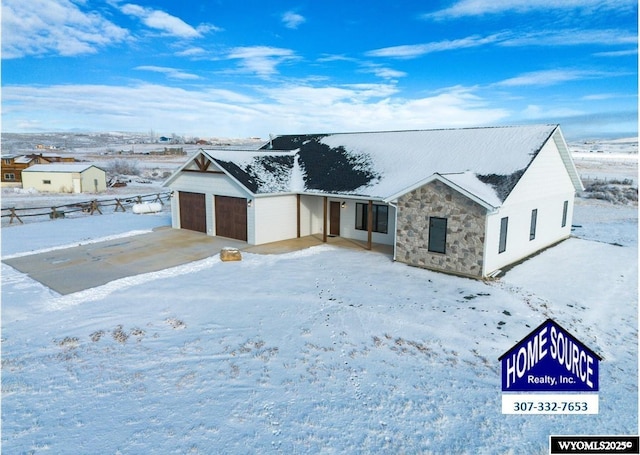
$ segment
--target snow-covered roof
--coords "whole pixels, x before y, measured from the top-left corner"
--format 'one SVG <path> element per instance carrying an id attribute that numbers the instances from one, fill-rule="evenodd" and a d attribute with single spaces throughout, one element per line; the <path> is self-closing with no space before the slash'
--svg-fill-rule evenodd
<path id="1" fill-rule="evenodd" d="M 558 125 L 542 125 L 403 131 L 275 136 L 259 150 L 201 150 L 214 162 L 229 175 L 255 195 L 287 192 L 333 194 L 390 201 L 422 184 L 437 178 L 473 196 L 486 206 L 499 207 L 542 147 L 557 130 L 560 135 Z"/>
<path id="2" fill-rule="evenodd" d="M 68 173 L 72 172 L 75 173 L 82 172 L 92 167 L 97 167 L 93 165 L 89 164 L 38 164 L 29 167 L 21 172 L 47 172 L 64 173 Z"/>

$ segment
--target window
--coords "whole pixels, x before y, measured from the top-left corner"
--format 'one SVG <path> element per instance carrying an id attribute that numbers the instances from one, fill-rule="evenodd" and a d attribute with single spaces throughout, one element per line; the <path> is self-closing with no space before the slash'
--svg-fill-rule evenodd
<path id="1" fill-rule="evenodd" d="M 568 201 L 564 201 L 563 206 L 562 223 L 562 227 L 565 227 L 566 225 L 567 219 L 568 205 Z"/>
<path id="2" fill-rule="evenodd" d="M 506 251 L 507 235 L 508 221 L 508 217 L 505 217 L 501 219 L 500 233 L 499 248 L 499 253 Z"/>
<path id="3" fill-rule="evenodd" d="M 43 184 L 51 184 L 51 180 L 43 180 Z"/>
<path id="4" fill-rule="evenodd" d="M 388 231 L 388 206 L 382 205 L 372 205 L 372 220 L 373 218 L 372 232 L 384 233 L 385 235 Z M 359 230 L 368 230 L 368 204 L 360 203 L 356 203 L 356 215 L 355 228 Z"/>
<path id="5" fill-rule="evenodd" d="M 447 222 L 447 218 L 429 217 L 429 228 L 428 251 L 446 254 L 446 244 Z"/>
<path id="6" fill-rule="evenodd" d="M 15 180 L 15 174 L 13 173 L 5 173 L 4 176 L 4 180 L 7 181 L 11 181 Z"/>
<path id="7" fill-rule="evenodd" d="M 531 213 L 530 232 L 530 240 L 534 240 L 535 238 L 536 233 L 537 215 L 537 209 L 533 209 Z"/>

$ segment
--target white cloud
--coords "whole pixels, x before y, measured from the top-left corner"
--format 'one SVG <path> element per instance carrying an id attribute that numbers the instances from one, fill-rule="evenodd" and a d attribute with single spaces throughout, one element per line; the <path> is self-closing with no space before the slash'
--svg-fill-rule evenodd
<path id="1" fill-rule="evenodd" d="M 246 71 L 256 74 L 263 77 L 267 77 L 277 73 L 276 67 L 280 64 L 286 61 L 293 60 L 297 58 L 295 54 L 292 50 L 265 46 L 253 46 L 251 47 L 238 47 L 231 49 L 227 56 L 228 59 L 237 59 L 241 60 L 241 68 Z"/>
<path id="2" fill-rule="evenodd" d="M 135 68 L 135 70 L 155 72 L 164 74 L 168 77 L 172 79 L 187 80 L 193 80 L 200 79 L 200 77 L 194 74 L 184 72 L 180 70 L 173 68 L 157 66 L 139 66 Z"/>
<path id="3" fill-rule="evenodd" d="M 370 72 L 381 78 L 386 79 L 396 79 L 402 77 L 406 77 L 407 73 L 402 71 L 391 69 L 393 68 L 381 67 L 372 67 L 364 71 Z"/>
<path id="4" fill-rule="evenodd" d="M 65 56 L 71 56 L 95 53 L 101 48 L 125 41 L 130 37 L 128 31 L 114 24 L 96 12 L 83 12 L 78 5 L 68 0 L 3 0 L 2 5 L 2 58 L 19 58 L 31 55 L 55 54 Z"/>
<path id="5" fill-rule="evenodd" d="M 286 27 L 292 29 L 296 29 L 307 20 L 302 16 L 292 11 L 288 11 L 282 15 L 282 21 Z"/>
<path id="6" fill-rule="evenodd" d="M 276 101 L 278 105 L 295 106 L 295 105 L 314 106 L 325 106 L 328 108 L 339 103 L 363 103 L 373 99 L 387 98 L 397 92 L 397 87 L 387 84 L 354 84 L 356 85 L 315 87 L 311 86 L 288 85 L 272 88 L 264 88 L 259 91 L 264 94 L 270 99 Z"/>
<path id="7" fill-rule="evenodd" d="M 169 35 L 181 38 L 197 38 L 210 31 L 215 31 L 221 29 L 209 24 L 203 24 L 195 28 L 182 20 L 163 11 L 144 7 L 133 4 L 125 4 L 119 9 L 125 14 L 138 18 L 148 27 L 165 33 Z"/>
<path id="8" fill-rule="evenodd" d="M 195 57 L 202 56 L 207 54 L 206 50 L 200 47 L 192 47 L 175 53 L 176 56 L 187 57 Z"/>
<path id="9" fill-rule="evenodd" d="M 616 29 L 562 29 L 560 30 L 545 30 L 515 34 L 506 37 L 500 44 L 504 46 L 563 46 L 586 45 L 637 45 L 637 35 L 624 30 Z"/>
<path id="10" fill-rule="evenodd" d="M 602 57 L 623 57 L 631 55 L 636 55 L 638 54 L 638 50 L 639 49 L 635 48 L 634 49 L 624 50 L 619 51 L 601 52 L 596 53 L 592 54 L 595 56 Z"/>
<path id="11" fill-rule="evenodd" d="M 593 94 L 584 96 L 580 99 L 590 101 L 596 101 L 607 100 L 617 98 L 621 96 L 619 94 L 607 93 L 603 93 L 601 94 Z"/>
<path id="12" fill-rule="evenodd" d="M 153 84 L 141 84 L 128 87 L 97 85 L 14 86 L 3 87 L 3 97 L 8 109 L 3 109 L 3 130 L 8 131 L 32 131 L 37 124 L 50 131 L 76 129 L 93 130 L 122 130 L 124 124 L 129 131 L 164 130 L 193 135 L 218 135 L 228 137 L 266 136 L 271 132 L 361 131 L 482 125 L 497 122 L 506 117 L 507 113 L 504 109 L 491 106 L 468 90 L 453 88 L 439 94 L 415 99 L 393 98 L 398 95 L 397 86 L 390 84 L 360 84 L 344 86 L 284 86 L 259 89 L 253 96 L 212 87 L 198 90 L 189 90 Z"/>
<path id="13" fill-rule="evenodd" d="M 332 62 L 337 61 L 354 62 L 358 61 L 356 59 L 342 54 L 324 54 L 323 56 L 317 59 L 317 62 Z"/>
<path id="14" fill-rule="evenodd" d="M 477 47 L 498 42 L 505 37 L 503 33 L 484 36 L 475 35 L 455 40 L 446 40 L 421 44 L 393 46 L 369 51 L 365 55 L 372 57 L 386 57 L 402 59 L 407 59 L 416 58 L 430 53 L 446 51 L 464 48 L 468 48 Z"/>
<path id="15" fill-rule="evenodd" d="M 610 76 L 613 74 L 595 71 L 558 69 L 559 70 L 544 70 L 525 73 L 515 77 L 506 79 L 495 84 L 497 86 L 507 87 L 530 86 L 548 86 L 570 81 Z"/>
<path id="16" fill-rule="evenodd" d="M 594 14 L 615 11 L 632 12 L 638 3 L 634 0 L 516 0 L 459 0 L 450 7 L 424 15 L 425 18 L 438 20 L 472 16 L 482 16 L 494 14 L 513 13 L 526 13 L 534 11 L 577 10 L 586 14 Z"/>
<path id="17" fill-rule="evenodd" d="M 549 119 L 558 118 L 563 118 L 581 115 L 585 113 L 584 112 L 574 109 L 552 106 L 529 105 L 521 112 L 521 116 L 525 119 L 532 120 L 538 120 L 543 119 L 543 121 L 549 121 Z"/>
<path id="18" fill-rule="evenodd" d="M 491 45 L 510 47 L 535 46 L 568 46 L 593 44 L 602 45 L 637 45 L 637 36 L 624 30 L 612 29 L 593 30 L 571 29 L 561 30 L 544 30 L 532 32 L 519 32 L 505 31 L 485 36 L 475 35 L 453 40 L 445 40 L 426 43 L 394 46 L 368 51 L 366 55 L 372 57 L 384 57 L 400 59 L 412 59 L 436 52 L 440 52 Z"/>

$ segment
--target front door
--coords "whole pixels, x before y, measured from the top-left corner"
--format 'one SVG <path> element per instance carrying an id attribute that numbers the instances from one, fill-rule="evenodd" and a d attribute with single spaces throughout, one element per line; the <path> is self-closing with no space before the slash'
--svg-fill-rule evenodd
<path id="1" fill-rule="evenodd" d="M 340 202 L 330 201 L 330 225 L 329 234 L 332 236 L 340 236 Z"/>

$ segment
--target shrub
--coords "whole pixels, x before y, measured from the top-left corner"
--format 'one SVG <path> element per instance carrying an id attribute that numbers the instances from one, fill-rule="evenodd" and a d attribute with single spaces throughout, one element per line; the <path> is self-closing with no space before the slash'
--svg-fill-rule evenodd
<path id="1" fill-rule="evenodd" d="M 140 171 L 138 167 L 138 163 L 136 161 L 132 161 L 124 159 L 116 159 L 107 166 L 107 172 L 111 175 L 140 175 Z"/>

